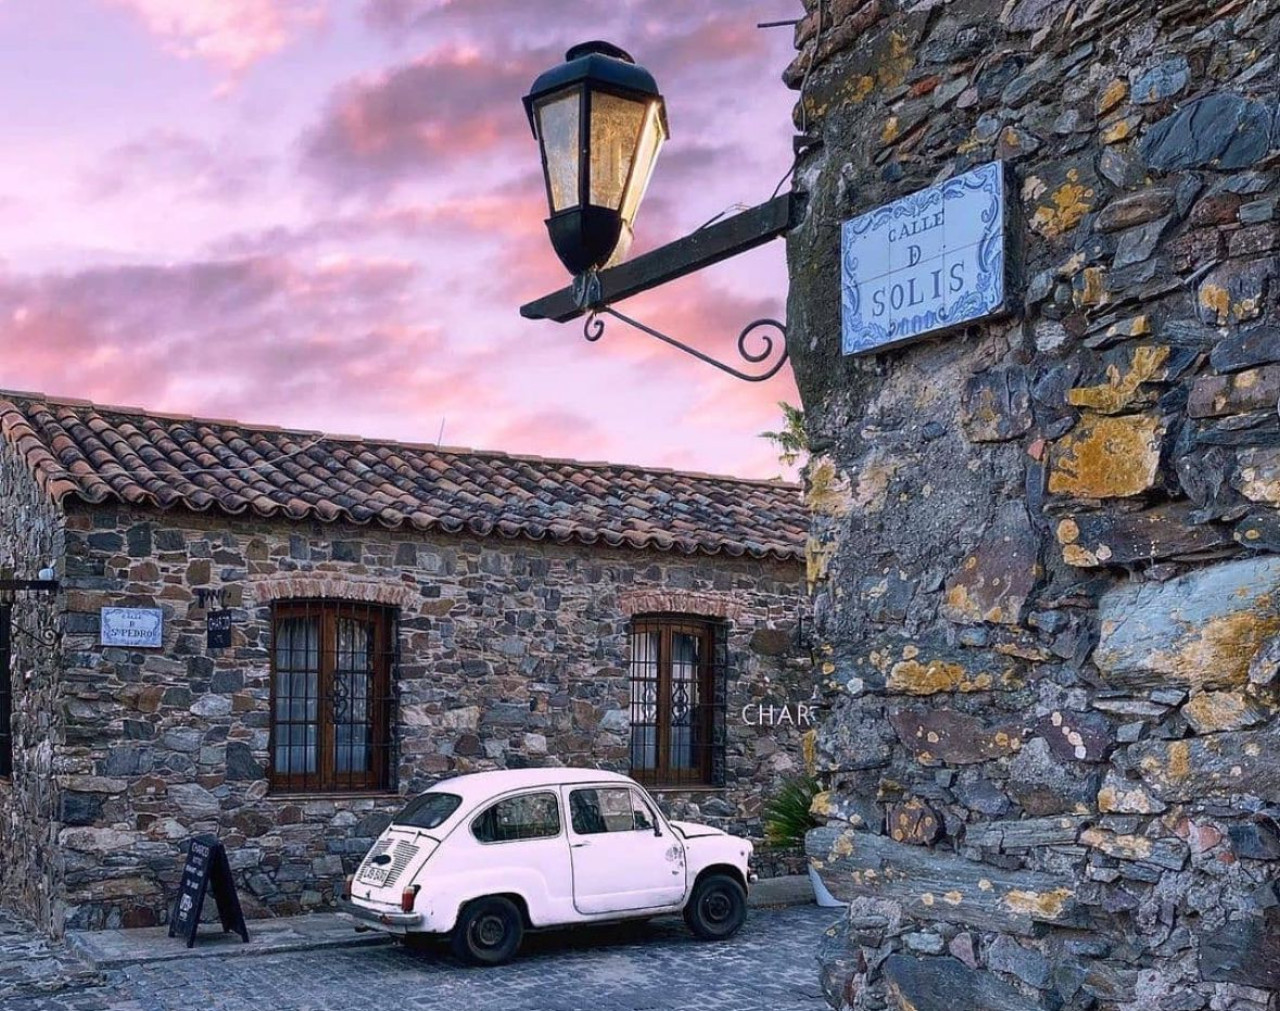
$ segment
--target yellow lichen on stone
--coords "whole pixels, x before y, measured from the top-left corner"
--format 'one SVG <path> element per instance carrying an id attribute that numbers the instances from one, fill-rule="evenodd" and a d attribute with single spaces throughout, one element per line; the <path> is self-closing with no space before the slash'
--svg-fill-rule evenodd
<path id="1" fill-rule="evenodd" d="M 1157 480 L 1164 427 L 1159 417 L 1148 415 L 1119 416 L 1085 416 L 1075 430 L 1069 433 L 1054 446 L 1049 484 L 1049 492 L 1084 498 L 1112 498 L 1138 495 L 1150 489 Z"/>
<path id="2" fill-rule="evenodd" d="M 1092 208 L 1092 202 L 1095 195 L 1094 190 L 1079 182 L 1079 171 L 1073 168 L 1067 171 L 1066 181 L 1050 194 L 1050 203 L 1039 205 L 1031 216 L 1031 225 L 1038 232 L 1048 238 L 1054 238 L 1074 228 Z"/>
<path id="3" fill-rule="evenodd" d="M 1170 744 L 1168 751 L 1168 774 L 1171 780 L 1184 780 L 1190 775 L 1190 747 L 1187 741 L 1176 741 Z"/>
<path id="4" fill-rule="evenodd" d="M 960 665 L 935 659 L 921 662 L 913 658 L 894 664 L 890 670 L 886 685 L 889 691 L 920 696 L 949 692 L 969 693 L 991 690 L 996 680 L 989 671 L 972 674 Z M 1010 674 L 1007 670 L 1001 676 L 1001 687 L 1012 687 Z"/>
<path id="5" fill-rule="evenodd" d="M 1011 890 L 1002 897 L 1001 902 L 1009 911 L 1037 918 L 1056 919 L 1062 915 L 1068 902 L 1074 895 L 1074 891 L 1064 888 L 1060 888 L 1047 892 L 1038 892 L 1022 890 Z"/>
<path id="6" fill-rule="evenodd" d="M 841 476 L 834 462 L 827 457 L 810 463 L 808 471 L 808 480 L 806 492 L 806 504 L 810 512 L 817 514 L 839 518 L 847 514 L 851 507 L 851 493 L 849 482 Z"/>
<path id="7" fill-rule="evenodd" d="M 1153 851 L 1153 844 L 1151 840 L 1144 837 L 1133 835 L 1121 835 L 1100 829 L 1088 829 L 1081 833 L 1079 840 L 1081 844 L 1099 850 L 1107 855 L 1120 859 L 1137 861 L 1147 859 Z"/>
<path id="8" fill-rule="evenodd" d="M 1088 387 L 1077 387 L 1067 391 L 1067 402 L 1073 406 L 1087 408 L 1106 414 L 1116 414 L 1130 407 L 1142 384 L 1158 380 L 1163 376 L 1163 368 L 1169 357 L 1169 347 L 1145 345 L 1134 348 L 1129 368 L 1123 374 L 1115 364 L 1107 366 L 1107 383 Z"/>
<path id="9" fill-rule="evenodd" d="M 943 897 L 944 901 L 953 906 L 958 906 L 963 900 L 963 896 L 961 892 L 953 890 L 954 891 L 947 892 Z"/>
<path id="10" fill-rule="evenodd" d="M 810 593 L 817 584 L 825 579 L 836 550 L 835 544 L 823 541 L 811 535 L 806 542 L 806 579 Z"/>
<path id="11" fill-rule="evenodd" d="M 808 775 L 812 777 L 816 772 L 816 730 L 811 729 L 802 736 L 802 750 L 804 766 Z"/>
<path id="12" fill-rule="evenodd" d="M 891 116 L 886 121 L 881 131 L 880 139 L 883 144 L 888 144 L 895 140 L 898 136 L 898 131 L 899 121 L 897 116 Z"/>
<path id="13" fill-rule="evenodd" d="M 815 795 L 811 802 L 810 813 L 816 817 L 821 818 L 826 818 L 831 816 L 833 811 L 832 800 L 832 796 L 830 791 L 821 791 Z"/>
<path id="14" fill-rule="evenodd" d="M 1122 102 L 1128 96 L 1128 82 L 1123 78 L 1114 78 L 1103 91 L 1098 102 L 1097 111 L 1099 115 L 1104 115 L 1109 112 Z"/>
<path id="15" fill-rule="evenodd" d="M 1102 132 L 1102 140 L 1104 144 L 1109 145 L 1117 143 L 1127 139 L 1131 134 L 1136 123 L 1133 117 L 1118 119 Z"/>
<path id="16" fill-rule="evenodd" d="M 887 52 L 881 54 L 876 65 L 876 79 L 883 89 L 895 88 L 903 82 L 915 63 L 914 51 L 908 39 L 896 31 L 891 31 L 888 37 Z"/>
<path id="17" fill-rule="evenodd" d="M 1230 296 L 1227 288 L 1211 283 L 1205 283 L 1199 288 L 1198 298 L 1200 305 L 1205 309 L 1215 313 L 1219 324 L 1224 324 L 1228 321 L 1230 314 Z"/>
<path id="18" fill-rule="evenodd" d="M 1105 273 L 1103 269 L 1098 267 L 1088 267 L 1080 272 L 1081 285 L 1075 288 L 1073 292 L 1073 302 L 1079 307 L 1083 308 L 1100 305 L 1105 298 L 1105 291 L 1103 280 Z"/>

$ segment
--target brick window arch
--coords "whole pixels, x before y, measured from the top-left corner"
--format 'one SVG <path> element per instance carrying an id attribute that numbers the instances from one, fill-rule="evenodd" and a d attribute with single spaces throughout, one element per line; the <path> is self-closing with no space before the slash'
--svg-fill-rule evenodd
<path id="1" fill-rule="evenodd" d="M 728 665 L 727 624 L 722 620 L 694 615 L 665 613 L 634 616 L 630 628 L 630 675 L 631 721 L 630 766 L 633 777 L 647 784 L 663 788 L 722 786 L 725 780 L 725 742 L 726 678 Z"/>

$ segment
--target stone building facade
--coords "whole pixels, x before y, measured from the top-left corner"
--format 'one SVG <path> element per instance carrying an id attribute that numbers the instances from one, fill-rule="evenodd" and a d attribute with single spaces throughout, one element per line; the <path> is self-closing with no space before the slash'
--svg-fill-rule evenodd
<path id="1" fill-rule="evenodd" d="M 831 889 L 852 903 L 841 931 L 823 945 L 823 983 L 832 1007 L 866 1009 L 1276 1009 L 1280 982 L 1280 361 L 1280 7 L 1269 0 L 1122 2 L 1103 0 L 807 0 L 787 81 L 802 92 L 795 117 L 803 145 L 795 176 L 808 210 L 790 239 L 789 344 L 807 418 L 816 645 L 831 709 L 816 741 L 827 826 L 810 834 L 809 853 Z M 995 158 L 1004 162 L 1021 285 L 1012 313 L 889 352 L 841 357 L 841 222 Z"/>
<path id="2" fill-rule="evenodd" d="M 249 915 L 283 915 L 326 906 L 405 797 L 447 776 L 483 769 L 557 763 L 637 770 L 637 625 L 708 628 L 707 746 L 715 751 L 704 772 L 656 780 L 652 789 L 669 811 L 759 837 L 761 804 L 777 783 L 802 771 L 802 726 L 761 726 L 742 709 L 810 699 L 812 680 L 802 643 L 804 509 L 798 488 L 789 485 L 333 438 L 7 395 L 0 397 L 0 563 L 54 565 L 61 585 L 56 599 L 19 604 L 19 623 L 57 631 L 53 647 L 13 640 L 14 773 L 0 784 L 0 894 L 54 931 L 163 923 L 174 897 L 187 839 L 211 831 L 224 841 Z M 365 646 L 339 645 L 332 665 L 306 629 L 376 619 L 381 623 L 367 641 L 386 660 L 387 690 L 364 695 L 371 759 L 352 760 L 358 718 L 298 713 L 314 703 L 337 712 L 342 671 L 363 669 Z M 160 610 L 161 648 L 103 645 L 103 607 Z M 288 680 L 311 668 L 332 672 L 332 697 L 310 699 Z M 207 648 L 209 609 L 231 611 L 231 646 Z M 317 720 L 321 744 L 299 735 L 298 720 Z"/>

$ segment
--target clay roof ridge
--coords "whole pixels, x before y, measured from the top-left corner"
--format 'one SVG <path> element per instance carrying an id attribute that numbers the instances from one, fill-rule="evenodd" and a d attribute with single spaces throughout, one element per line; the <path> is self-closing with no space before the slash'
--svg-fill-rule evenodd
<path id="1" fill-rule="evenodd" d="M 579 470 L 629 470 L 647 474 L 694 478 L 722 483 L 739 484 L 800 491 L 800 484 L 777 478 L 756 478 L 612 461 L 587 461 L 570 458 L 515 453 L 497 450 L 405 441 L 351 434 L 337 434 L 311 429 L 288 428 L 268 424 L 156 411 L 137 406 L 104 404 L 85 399 L 50 395 L 40 392 L 0 389 L 0 402 L 19 400 L 62 406 L 87 407 L 103 413 L 163 419 L 314 439 L 317 444 L 324 442 L 342 442 L 361 443 L 379 447 L 413 449 L 433 452 L 445 456 L 465 456 L 564 465 Z"/>

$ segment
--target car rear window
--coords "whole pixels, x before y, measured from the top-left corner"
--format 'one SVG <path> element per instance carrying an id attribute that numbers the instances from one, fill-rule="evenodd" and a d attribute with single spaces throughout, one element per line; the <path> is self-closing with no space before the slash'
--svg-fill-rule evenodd
<path id="1" fill-rule="evenodd" d="M 391 824 L 421 829 L 432 829 L 438 827 L 455 812 L 461 803 L 461 797 L 453 794 L 440 792 L 427 792 L 411 800 L 393 819 Z"/>

